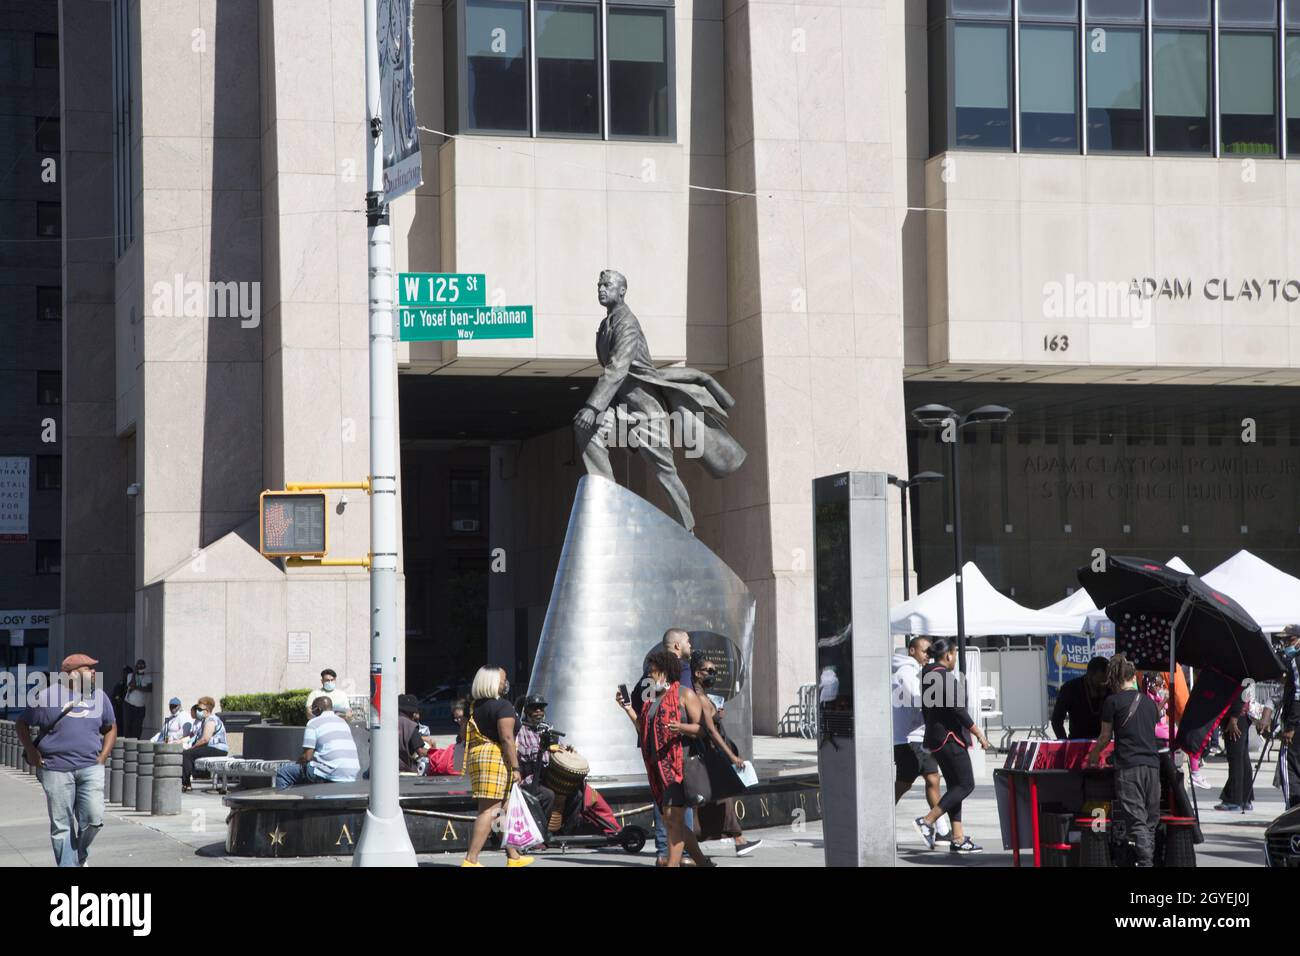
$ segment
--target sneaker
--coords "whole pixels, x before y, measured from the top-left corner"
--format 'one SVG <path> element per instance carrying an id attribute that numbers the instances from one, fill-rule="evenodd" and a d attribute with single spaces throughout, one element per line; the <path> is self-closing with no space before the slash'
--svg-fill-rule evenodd
<path id="1" fill-rule="evenodd" d="M 939 838 L 947 840 L 951 840 L 951 825 L 946 815 L 936 820 L 936 831 Z"/>
<path id="2" fill-rule="evenodd" d="M 1190 779 L 1193 785 L 1199 789 L 1210 789 L 1211 785 L 1204 775 L 1202 771 L 1198 770 L 1190 774 Z"/>
<path id="3" fill-rule="evenodd" d="M 477 862 L 472 862 L 467 859 L 463 859 L 461 865 L 459 866 L 463 868 L 468 867 L 484 867 L 484 864 Z"/>
<path id="4" fill-rule="evenodd" d="M 935 846 L 936 829 L 931 824 L 927 823 L 924 817 L 919 817 L 914 820 L 914 826 L 918 833 L 926 843 L 929 849 L 933 850 Z"/>
<path id="5" fill-rule="evenodd" d="M 1247 802 L 1242 809 L 1242 812 L 1253 812 L 1253 802 Z"/>
<path id="6" fill-rule="evenodd" d="M 507 863 L 507 867 L 515 868 L 528 866 L 535 862 L 534 856 L 521 856 L 517 858 L 508 858 Z"/>
<path id="7" fill-rule="evenodd" d="M 754 840 L 748 840 L 743 844 L 736 846 L 736 855 L 742 857 L 748 855 L 761 845 L 763 841 L 759 838 Z"/>
<path id="8" fill-rule="evenodd" d="M 976 853 L 984 851 L 982 846 L 975 845 L 968 835 L 960 844 L 953 842 L 950 847 L 950 851 L 954 853 Z"/>
<path id="9" fill-rule="evenodd" d="M 1233 803 L 1221 802 L 1215 805 L 1214 809 L 1219 811 L 1234 812 L 1242 812 L 1242 806 Z"/>

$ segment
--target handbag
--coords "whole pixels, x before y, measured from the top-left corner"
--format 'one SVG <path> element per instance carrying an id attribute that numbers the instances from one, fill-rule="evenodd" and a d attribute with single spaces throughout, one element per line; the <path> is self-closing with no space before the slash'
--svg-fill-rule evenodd
<path id="1" fill-rule="evenodd" d="M 693 745 L 690 752 L 683 761 L 683 782 L 688 806 L 696 806 L 713 802 L 712 785 L 709 770 L 697 748 Z"/>

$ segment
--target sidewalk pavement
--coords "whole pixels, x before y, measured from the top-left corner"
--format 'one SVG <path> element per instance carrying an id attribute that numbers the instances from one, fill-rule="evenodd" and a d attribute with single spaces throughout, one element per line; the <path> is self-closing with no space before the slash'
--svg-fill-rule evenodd
<path id="1" fill-rule="evenodd" d="M 198 788 L 182 797 L 182 814 L 164 818 L 111 806 L 106 809 L 104 827 L 91 848 L 90 866 L 239 866 L 350 865 L 350 856 L 275 860 L 225 856 L 225 809 L 219 796 Z M 919 783 L 901 800 L 896 814 L 897 866 L 1011 866 L 1011 852 L 1001 850 L 991 771 L 1000 761 L 994 757 L 963 810 L 968 835 L 985 847 L 985 853 L 957 858 L 943 847 L 928 851 L 910 822 L 925 810 L 924 792 Z M 1263 865 L 1263 830 L 1282 810 L 1280 792 L 1270 786 L 1259 785 L 1253 814 L 1227 814 L 1211 809 L 1226 778 L 1226 765 L 1221 760 L 1205 765 L 1213 789 L 1199 791 L 1202 826 L 1208 842 L 1196 848 L 1198 866 Z M 43 791 L 35 777 L 5 768 L 0 769 L 0 866 L 53 866 Z M 705 851 L 722 866 L 820 867 L 824 864 L 821 823 L 813 820 L 797 831 L 792 826 L 750 831 L 750 838 L 761 838 L 764 844 L 747 857 L 737 858 L 728 841 L 705 844 Z M 654 866 L 653 847 L 633 856 L 616 849 L 579 848 L 537 855 L 537 866 Z M 815 761 L 815 743 L 797 738 L 755 738 L 755 750 L 759 757 Z M 426 854 L 419 857 L 421 866 L 458 866 L 459 854 Z M 490 866 L 503 865 L 501 853 L 486 853 L 482 860 Z M 1021 855 L 1025 866 L 1031 862 L 1027 851 Z M 1272 776 L 1261 771 L 1260 784 Z"/>

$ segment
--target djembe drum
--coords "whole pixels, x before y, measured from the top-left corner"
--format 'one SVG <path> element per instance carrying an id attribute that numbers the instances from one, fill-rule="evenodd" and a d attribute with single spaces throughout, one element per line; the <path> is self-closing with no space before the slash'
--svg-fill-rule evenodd
<path id="1" fill-rule="evenodd" d="M 574 750 L 558 750 L 551 753 L 545 775 L 545 785 L 555 793 L 556 799 L 550 817 L 548 826 L 551 832 L 558 832 L 563 821 L 565 805 L 569 797 L 583 788 L 589 772 L 589 762 Z"/>

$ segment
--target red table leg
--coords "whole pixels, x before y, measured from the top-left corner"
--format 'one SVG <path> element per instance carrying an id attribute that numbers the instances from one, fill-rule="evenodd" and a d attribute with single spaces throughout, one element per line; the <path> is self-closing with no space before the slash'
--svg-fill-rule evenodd
<path id="1" fill-rule="evenodd" d="M 1018 815 L 1016 797 L 1016 783 L 1017 777 L 1013 774 L 1007 774 L 1009 794 L 1010 826 L 1010 837 L 1012 845 L 1013 861 L 1013 867 L 1020 867 L 1020 851 L 1018 833 Z"/>
<path id="2" fill-rule="evenodd" d="M 1033 864 L 1035 868 L 1041 867 L 1041 853 L 1039 825 L 1039 811 L 1038 788 L 1035 778 L 1030 774 L 1031 823 L 1032 827 Z"/>

